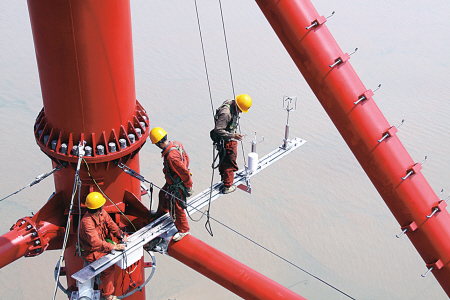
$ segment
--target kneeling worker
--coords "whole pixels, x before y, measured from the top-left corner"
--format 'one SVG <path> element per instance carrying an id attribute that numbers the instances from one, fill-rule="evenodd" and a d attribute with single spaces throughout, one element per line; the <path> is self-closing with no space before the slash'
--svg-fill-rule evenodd
<path id="1" fill-rule="evenodd" d="M 182 144 L 176 141 L 172 142 L 167 140 L 167 132 L 163 129 L 159 127 L 154 127 L 150 133 L 150 138 L 153 144 L 162 149 L 163 165 L 163 172 L 165 176 L 166 182 L 159 194 L 159 201 L 157 213 L 158 217 L 170 211 L 171 216 L 178 231 L 173 237 L 173 241 L 178 241 L 188 234 L 190 229 L 184 209 L 186 208 L 186 198 L 192 196 L 193 192 L 192 187 L 193 184 L 189 167 L 189 158 Z"/>
<path id="2" fill-rule="evenodd" d="M 125 244 L 111 244 L 104 239 L 115 237 L 120 241 L 126 242 L 128 237 L 124 237 L 118 225 L 113 221 L 109 215 L 103 208 L 106 200 L 100 192 L 91 192 L 86 198 L 85 204 L 88 210 L 81 220 L 80 227 L 80 242 L 81 254 L 84 259 L 91 263 L 111 252 L 111 250 L 125 250 Z M 101 272 L 101 290 L 103 297 L 107 300 L 119 299 L 113 295 L 114 291 L 114 265 Z"/>
<path id="3" fill-rule="evenodd" d="M 237 157 L 237 141 L 242 140 L 243 135 L 236 132 L 238 126 L 239 116 L 241 112 L 247 113 L 252 104 L 252 100 L 250 96 L 246 94 L 243 94 L 236 96 L 236 100 L 227 100 L 216 110 L 215 119 L 215 127 L 210 134 L 214 142 L 224 147 L 223 151 L 219 150 L 220 160 L 219 170 L 224 187 L 223 191 L 224 195 L 230 193 L 236 190 L 236 186 L 233 185 L 234 177 L 234 172 L 238 170 L 236 159 Z"/>

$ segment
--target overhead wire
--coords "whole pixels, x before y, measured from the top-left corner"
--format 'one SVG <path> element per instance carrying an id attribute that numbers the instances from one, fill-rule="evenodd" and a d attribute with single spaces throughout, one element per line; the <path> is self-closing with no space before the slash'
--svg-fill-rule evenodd
<path id="1" fill-rule="evenodd" d="M 118 210 L 128 221 L 131 224 L 135 231 L 137 231 L 136 227 L 135 226 L 116 204 L 108 197 L 100 187 L 97 182 L 92 176 L 90 172 L 89 166 L 86 160 L 83 157 L 83 160 L 85 164 L 87 169 L 88 175 L 90 178 L 94 183 L 102 194 L 115 206 Z"/>
<path id="2" fill-rule="evenodd" d="M 40 182 L 44 179 L 46 178 L 57 171 L 58 171 L 67 163 L 65 162 L 63 163 L 61 163 L 52 170 L 49 172 L 38 175 L 34 180 L 27 185 L 18 190 L 11 194 L 1 199 L 0 198 L 0 202 L 20 192 L 25 189 L 25 188 L 30 187 Z"/>
<path id="3" fill-rule="evenodd" d="M 71 216 L 73 211 L 74 204 L 73 206 L 75 195 L 79 187 L 81 187 L 81 181 L 79 177 L 79 172 L 81 165 L 82 156 L 80 155 L 78 160 L 77 167 L 75 175 L 74 185 L 70 203 L 65 232 L 62 249 L 58 262 L 55 268 L 56 269 L 55 281 L 56 279 L 53 297 L 53 300 L 55 299 L 57 293 L 60 274 L 61 266 L 64 256 L 64 254 L 69 236 L 71 220 Z"/>
<path id="4" fill-rule="evenodd" d="M 291 265 L 307 274 L 325 284 L 338 292 L 351 299 L 356 300 L 356 299 L 322 279 L 316 276 L 285 258 L 250 238 L 227 225 L 213 217 L 209 215 L 209 218 L 233 232 L 244 238 L 254 244 L 270 253 L 275 256 Z M 140 180 L 151 184 L 160 190 L 179 201 L 184 201 L 176 196 L 151 182 L 147 180 L 140 174 L 129 168 L 125 166 L 127 168 L 122 168 L 123 171 L 132 176 Z M 198 209 L 194 206 L 186 202 L 186 205 L 199 212 L 204 215 L 206 215 L 204 212 Z"/>
<path id="5" fill-rule="evenodd" d="M 203 58 L 206 77 L 207 82 L 210 101 L 213 117 L 213 121 L 215 115 L 213 102 L 211 90 L 209 77 L 204 46 L 201 28 L 197 4 L 197 0 L 194 0 L 196 14 L 199 33 L 202 51 Z M 205 223 L 205 228 L 210 235 L 213 236 L 213 234 L 209 219 L 210 212 L 211 206 L 212 191 L 212 187 L 214 179 L 214 174 L 215 170 L 213 167 L 212 172 L 210 190 L 210 195 L 208 205 L 206 212 L 206 217 L 207 219 Z M 189 219 L 195 222 L 199 222 L 203 218 L 203 214 L 198 220 L 194 220 L 188 212 Z M 213 165 L 214 163 L 214 145 L 213 144 Z"/>
<path id="6" fill-rule="evenodd" d="M 230 75 L 231 87 L 232 87 L 233 99 L 236 99 L 236 95 L 235 91 L 233 78 L 231 66 L 230 57 L 228 47 L 227 37 L 226 34 L 225 25 L 222 6 L 221 0 L 218 0 L 219 4 L 221 17 L 223 32 L 225 44 L 228 63 L 228 66 Z M 241 144 L 241 148 L 242 150 L 245 169 L 246 175 L 247 173 L 247 165 L 246 161 L 244 148 L 242 139 L 241 141 L 240 139 Z M 239 133 L 242 134 L 239 119 L 238 117 L 238 123 Z M 236 104 L 235 108 L 236 112 L 235 110 L 236 115 L 238 115 Z"/>

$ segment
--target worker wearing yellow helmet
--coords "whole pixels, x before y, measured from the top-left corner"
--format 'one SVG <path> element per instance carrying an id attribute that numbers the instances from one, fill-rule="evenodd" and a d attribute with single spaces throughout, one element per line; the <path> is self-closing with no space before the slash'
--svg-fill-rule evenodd
<path id="1" fill-rule="evenodd" d="M 173 241 L 178 241 L 188 234 L 190 229 L 184 209 L 186 208 L 186 198 L 191 196 L 194 193 L 192 188 L 193 184 L 189 167 L 189 158 L 182 144 L 176 141 L 172 142 L 167 139 L 167 133 L 162 127 L 155 127 L 150 132 L 150 138 L 153 143 L 162 150 L 163 164 L 164 165 L 163 172 L 165 176 L 166 182 L 159 194 L 159 201 L 157 213 L 158 217 L 170 211 L 176 227 L 178 231 L 173 237 Z"/>
<path id="2" fill-rule="evenodd" d="M 211 138 L 218 149 L 220 161 L 219 166 L 219 170 L 224 187 L 222 192 L 225 194 L 233 192 L 237 187 L 233 185 L 234 173 L 238 168 L 236 161 L 237 153 L 237 141 L 242 140 L 243 135 L 236 132 L 239 121 L 239 114 L 243 112 L 247 113 L 252 104 L 252 100 L 250 96 L 246 94 L 240 94 L 242 95 L 237 95 L 235 100 L 226 100 L 216 111 L 215 118 L 215 128 L 210 133 Z"/>
<path id="3" fill-rule="evenodd" d="M 126 242 L 127 238 L 122 232 L 118 226 L 103 208 L 106 200 L 102 194 L 98 192 L 90 192 L 86 198 L 85 204 L 87 211 L 81 220 L 79 229 L 80 237 L 80 244 L 81 256 L 87 261 L 91 263 L 109 253 L 113 250 L 125 250 L 125 244 L 115 244 L 105 241 L 107 239 Z M 113 295 L 114 291 L 114 266 L 111 266 L 102 272 L 100 277 L 101 283 L 101 292 L 106 300 L 119 299 Z"/>

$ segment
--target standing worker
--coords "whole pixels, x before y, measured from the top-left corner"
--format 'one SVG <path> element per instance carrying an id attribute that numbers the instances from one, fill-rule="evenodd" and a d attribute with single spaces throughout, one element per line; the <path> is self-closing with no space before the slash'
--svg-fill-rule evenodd
<path id="1" fill-rule="evenodd" d="M 159 194 L 159 201 L 157 213 L 158 217 L 170 211 L 170 214 L 178 231 L 173 237 L 173 241 L 177 242 L 189 233 L 190 230 L 185 211 L 186 205 L 186 198 L 192 196 L 193 192 L 192 186 L 193 184 L 189 167 L 189 158 L 182 144 L 176 141 L 172 142 L 167 140 L 167 132 L 163 129 L 159 127 L 154 127 L 150 133 L 150 138 L 153 144 L 162 149 L 163 165 L 163 172 L 165 176 L 166 182 Z"/>
<path id="2" fill-rule="evenodd" d="M 243 94 L 236 96 L 236 100 L 226 100 L 216 111 L 215 118 L 215 127 L 210 134 L 212 139 L 218 147 L 220 160 L 219 169 L 222 181 L 224 185 L 223 193 L 226 194 L 230 193 L 236 190 L 236 186 L 233 185 L 234 177 L 234 172 L 238 170 L 238 167 L 236 162 L 237 152 L 237 141 L 242 140 L 243 135 L 236 132 L 239 120 L 239 113 L 243 112 L 247 113 L 252 104 L 252 100 L 250 96 L 246 94 Z"/>
<path id="3" fill-rule="evenodd" d="M 100 192 L 91 192 L 86 198 L 85 204 L 88 210 L 81 220 L 79 231 L 80 233 L 80 247 L 82 257 L 87 261 L 91 263 L 111 252 L 111 250 L 125 250 L 125 244 L 114 244 L 106 241 L 107 238 L 111 240 L 114 236 L 119 241 L 126 243 L 127 237 L 123 235 L 117 224 L 113 221 L 109 215 L 103 208 L 106 200 Z M 102 272 L 100 277 L 101 283 L 100 287 L 103 297 L 107 300 L 114 300 L 119 298 L 113 295 L 114 291 L 114 265 Z"/>

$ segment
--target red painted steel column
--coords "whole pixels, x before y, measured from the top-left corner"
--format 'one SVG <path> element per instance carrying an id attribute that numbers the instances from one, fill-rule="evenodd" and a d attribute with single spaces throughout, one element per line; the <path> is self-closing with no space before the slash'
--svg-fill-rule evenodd
<path id="1" fill-rule="evenodd" d="M 85 214 L 84 200 L 89 192 L 99 189 L 93 179 L 108 197 L 124 211 L 130 211 L 129 218 L 136 221 L 135 225 L 139 228 L 149 219 L 139 202 L 140 198 L 140 181 L 124 173 L 115 163 L 120 162 L 139 172 L 139 151 L 148 136 L 149 121 L 146 112 L 136 99 L 135 91 L 130 0 L 45 0 L 39 1 L 29 0 L 28 5 L 35 47 L 44 107 L 37 117 L 34 130 L 37 143 L 41 150 L 51 158 L 55 167 L 59 163 L 67 163 L 65 167 L 55 173 L 55 191 L 61 195 L 60 202 L 54 205 L 65 207 L 64 211 L 58 215 L 61 224 L 65 224 L 69 208 L 73 189 L 78 158 L 75 147 L 84 140 L 91 149 L 91 154 L 84 157 L 86 161 L 82 163 L 80 172 L 81 186 L 77 193 L 81 194 L 81 212 L 76 204 L 71 232 L 65 257 L 68 285 L 74 287 L 75 281 L 69 277 L 81 267 L 83 261 L 73 255 L 77 238 L 76 229 L 79 214 Z M 119 225 L 134 230 L 126 219 L 117 214 L 118 210 L 107 201 L 105 208 Z M 143 260 L 138 263 L 136 272 L 132 272 L 127 279 L 138 285 L 143 283 Z M 120 296 L 120 286 L 126 290 L 130 287 L 120 280 L 116 281 L 116 294 Z M 133 295 L 126 299 L 145 299 L 145 291 Z M 123 279 L 122 272 L 117 270 L 117 277 Z"/>
<path id="2" fill-rule="evenodd" d="M 262 300 L 277 299 L 305 299 L 283 286 L 270 279 L 201 241 L 191 235 L 187 235 L 179 242 L 169 244 L 168 251 L 169 255 L 205 276 L 226 288 L 237 295 L 245 299 L 258 299 Z"/>
<path id="3" fill-rule="evenodd" d="M 349 55 L 341 50 L 324 23 L 326 19 L 319 15 L 309 0 L 256 0 L 262 11 L 340 133 L 401 226 L 402 230 L 407 229 L 406 233 L 429 268 L 433 267 L 432 272 L 446 292 L 450 297 L 450 216 L 446 209 L 445 201 L 440 200 L 434 192 L 420 171 L 422 164 L 414 162 L 396 135 L 397 129 L 388 123 L 372 98 L 373 92 L 366 89 L 348 61 Z M 427 218 L 436 208 L 437 212 L 431 218 Z M 386 138 L 379 142 L 382 138 L 387 134 Z"/>

